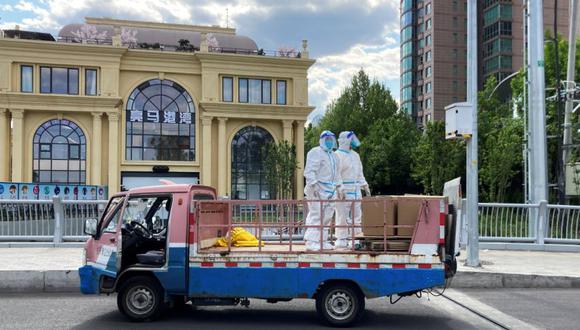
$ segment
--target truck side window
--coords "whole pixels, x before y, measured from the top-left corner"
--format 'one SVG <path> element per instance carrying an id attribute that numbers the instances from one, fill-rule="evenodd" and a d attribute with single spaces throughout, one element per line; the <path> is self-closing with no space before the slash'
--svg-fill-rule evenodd
<path id="1" fill-rule="evenodd" d="M 114 197 L 110 202 L 107 207 L 105 211 L 103 212 L 102 221 L 105 222 L 109 222 L 107 223 L 101 223 L 101 228 L 106 231 L 110 231 L 108 227 L 113 226 L 113 232 L 116 225 L 111 225 L 113 218 L 118 217 L 120 208 L 123 203 L 124 199 L 124 197 Z M 113 216 L 112 214 L 113 212 L 117 213 Z M 118 222 L 118 219 L 114 220 Z"/>
<path id="2" fill-rule="evenodd" d="M 110 215 L 109 221 L 106 227 L 105 229 L 104 227 L 104 232 L 110 232 L 114 233 L 116 232 L 116 228 L 120 218 L 120 215 L 122 206 L 120 204 L 111 216 Z"/>

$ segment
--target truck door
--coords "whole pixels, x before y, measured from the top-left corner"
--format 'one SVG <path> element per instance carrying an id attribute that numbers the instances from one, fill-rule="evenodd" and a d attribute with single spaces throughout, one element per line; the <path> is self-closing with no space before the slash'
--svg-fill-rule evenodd
<path id="1" fill-rule="evenodd" d="M 95 245 L 94 249 L 97 255 L 95 259 L 95 267 L 104 270 L 107 276 L 116 277 L 117 274 L 120 267 L 120 259 L 118 241 L 120 239 L 119 230 L 120 217 L 125 197 L 123 196 L 116 196 L 118 197 L 113 197 L 109 203 L 99 224 L 98 239 L 94 240 Z"/>

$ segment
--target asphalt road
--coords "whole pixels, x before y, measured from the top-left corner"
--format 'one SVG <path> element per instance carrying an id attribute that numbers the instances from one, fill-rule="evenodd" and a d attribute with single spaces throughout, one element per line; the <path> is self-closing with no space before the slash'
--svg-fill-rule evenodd
<path id="1" fill-rule="evenodd" d="M 529 324 L 539 328 L 550 329 L 580 329 L 580 288 L 576 289 L 510 289 L 496 290 L 474 289 L 462 289 L 461 292 L 483 303 Z"/>
<path id="2" fill-rule="evenodd" d="M 36 295 L 13 294 L 0 296 L 0 329 L 104 329 L 127 328 L 152 329 L 166 328 L 177 329 L 233 329 L 237 330 L 250 329 L 287 329 L 322 328 L 315 313 L 314 302 L 310 300 L 297 300 L 286 303 L 270 304 L 257 300 L 252 300 L 250 308 L 237 307 L 201 307 L 196 310 L 189 308 L 179 311 L 172 311 L 160 320 L 153 323 L 138 324 L 129 322 L 116 310 L 116 297 L 48 294 Z M 495 329 L 491 323 L 441 297 L 424 297 L 420 300 L 414 297 L 404 298 L 396 304 L 392 306 L 386 298 L 367 300 L 367 313 L 358 328 L 371 329 L 450 329 Z"/>

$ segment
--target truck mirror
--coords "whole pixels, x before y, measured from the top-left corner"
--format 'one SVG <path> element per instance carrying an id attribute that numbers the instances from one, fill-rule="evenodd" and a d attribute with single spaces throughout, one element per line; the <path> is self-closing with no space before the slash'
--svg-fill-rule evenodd
<path id="1" fill-rule="evenodd" d="M 84 231 L 84 233 L 91 236 L 95 236 L 97 232 L 97 223 L 98 223 L 97 219 L 93 218 L 90 218 L 85 220 Z"/>

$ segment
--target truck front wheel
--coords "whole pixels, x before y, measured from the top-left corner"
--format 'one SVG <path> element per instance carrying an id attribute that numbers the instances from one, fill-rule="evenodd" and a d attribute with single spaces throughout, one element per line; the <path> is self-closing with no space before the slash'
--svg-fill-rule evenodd
<path id="1" fill-rule="evenodd" d="M 152 321 L 158 318 L 161 314 L 164 301 L 163 289 L 153 278 L 145 276 L 136 276 L 129 279 L 123 284 L 118 293 L 117 302 L 119 308 L 121 312 L 132 321 L 138 322 L 147 321 Z"/>
<path id="2" fill-rule="evenodd" d="M 331 326 L 338 327 L 348 327 L 353 325 L 361 318 L 365 308 L 365 299 L 362 293 L 351 285 L 341 284 L 331 284 L 324 287 L 319 293 L 316 298 L 316 307 L 319 317 L 326 323 Z"/>

